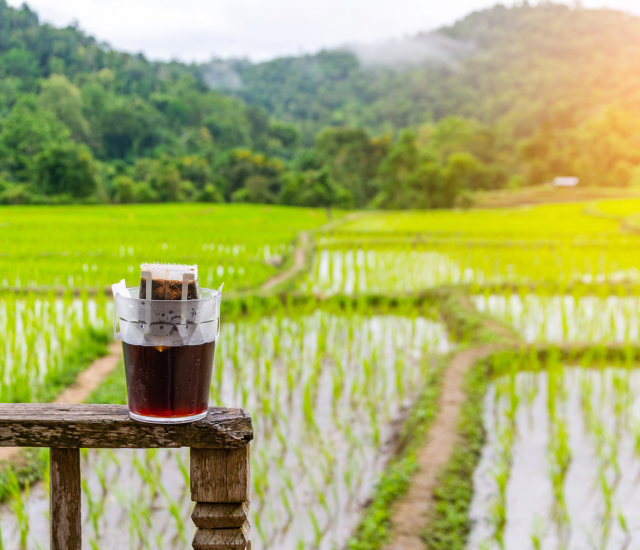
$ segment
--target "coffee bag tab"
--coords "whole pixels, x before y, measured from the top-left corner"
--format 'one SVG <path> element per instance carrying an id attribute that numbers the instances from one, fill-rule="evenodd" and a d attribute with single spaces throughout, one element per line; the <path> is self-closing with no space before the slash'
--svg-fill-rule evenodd
<path id="1" fill-rule="evenodd" d="M 200 295 L 198 283 L 198 270 L 196 265 L 156 264 L 141 264 L 140 299 L 147 299 L 148 291 L 152 300 L 195 300 L 200 299 Z"/>

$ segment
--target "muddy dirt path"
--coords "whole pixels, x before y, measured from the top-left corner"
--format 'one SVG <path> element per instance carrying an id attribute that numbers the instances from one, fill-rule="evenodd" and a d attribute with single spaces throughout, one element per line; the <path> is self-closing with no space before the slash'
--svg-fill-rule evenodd
<path id="1" fill-rule="evenodd" d="M 53 402 L 63 404 L 74 404 L 84 402 L 99 386 L 104 379 L 115 369 L 122 357 L 122 345 L 120 341 L 111 343 L 108 347 L 109 354 L 97 359 L 85 370 L 78 375 L 74 384 L 63 391 Z M 4 447 L 0 449 L 0 461 L 12 459 L 17 457 L 19 449 L 17 448 Z"/>
<path id="2" fill-rule="evenodd" d="M 385 546 L 385 550 L 424 550 L 425 544 L 421 536 L 427 525 L 437 475 L 451 457 L 457 437 L 457 428 L 460 410 L 465 398 L 463 388 L 464 376 L 477 360 L 484 358 L 496 348 L 492 345 L 484 345 L 463 350 L 455 355 L 444 374 L 442 391 L 439 400 L 439 412 L 427 435 L 427 442 L 417 455 L 418 470 L 413 476 L 409 490 L 395 505 L 391 523 L 391 541 Z"/>
<path id="3" fill-rule="evenodd" d="M 269 291 L 275 287 L 304 269 L 305 261 L 305 254 L 306 248 L 309 242 L 309 238 L 307 233 L 301 233 L 299 246 L 294 250 L 294 263 L 292 267 L 286 271 L 278 274 L 266 281 L 261 287 L 261 291 L 265 292 Z"/>

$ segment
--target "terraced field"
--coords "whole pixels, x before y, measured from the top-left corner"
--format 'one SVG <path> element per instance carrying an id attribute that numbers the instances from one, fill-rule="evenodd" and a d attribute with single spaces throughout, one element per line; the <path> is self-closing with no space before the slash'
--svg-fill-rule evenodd
<path id="1" fill-rule="evenodd" d="M 252 446 L 252 540 L 254 548 L 395 548 L 409 540 L 430 549 L 495 548 L 631 548 L 640 543 L 640 528 L 635 521 L 639 411 L 635 405 L 640 328 L 639 240 L 634 229 L 640 202 L 631 200 L 494 210 L 340 214 L 329 225 L 324 211 L 242 206 L 197 206 L 99 207 L 0 210 L 0 233 L 12 234 L 3 256 L 0 298 L 0 390 L 4 401 L 49 401 L 106 349 L 113 307 L 102 288 L 122 278 L 137 285 L 139 263 L 150 260 L 198 262 L 202 286 L 225 286 L 222 339 L 216 351 L 211 403 L 249 408 L 255 422 L 255 440 Z M 89 451 L 83 457 L 83 503 L 85 548 L 185 548 L 190 537 L 187 452 L 163 451 Z M 4 464 L 0 478 L 0 548 L 46 548 L 48 539 L 46 483 L 46 455 L 33 452 Z M 452 449 L 440 458 L 444 466 L 425 490 L 422 484 L 430 441 L 448 426 Z M 302 231 L 309 235 L 304 268 L 265 294 L 256 290 L 290 265 Z M 123 372 L 118 367 L 89 399 L 93 402 L 126 402 Z M 471 359 L 460 368 L 460 353 Z"/>

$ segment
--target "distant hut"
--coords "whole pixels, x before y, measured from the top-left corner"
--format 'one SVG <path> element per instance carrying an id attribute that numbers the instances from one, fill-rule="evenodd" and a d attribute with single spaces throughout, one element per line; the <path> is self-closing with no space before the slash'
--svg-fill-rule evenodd
<path id="1" fill-rule="evenodd" d="M 552 182 L 554 187 L 569 188 L 576 187 L 579 182 L 579 178 L 575 177 L 556 177 Z"/>

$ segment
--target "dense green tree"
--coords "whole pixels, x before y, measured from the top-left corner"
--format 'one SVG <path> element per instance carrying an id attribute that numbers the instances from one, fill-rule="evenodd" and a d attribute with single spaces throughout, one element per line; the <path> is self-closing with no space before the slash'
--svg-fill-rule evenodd
<path id="1" fill-rule="evenodd" d="M 330 211 L 331 206 L 348 207 L 353 207 L 353 198 L 350 192 L 336 183 L 331 177 L 329 169 L 325 167 L 319 170 L 308 171 L 303 173 L 297 172 L 291 172 L 284 174 L 282 187 L 279 196 L 278 202 L 282 204 L 313 207 L 324 207 Z"/>
<path id="2" fill-rule="evenodd" d="M 371 139 L 365 130 L 352 128 L 328 128 L 320 132 L 316 140 L 315 150 L 318 157 L 328 169 L 330 176 L 336 183 L 350 192 L 357 206 L 363 207 L 375 196 L 378 190 L 376 175 L 380 163 L 386 154 L 390 138 L 376 139 Z"/>
<path id="3" fill-rule="evenodd" d="M 159 130 L 159 117 L 156 111 L 142 98 L 129 98 L 125 96 L 120 96 L 107 105 L 101 123 L 102 141 L 106 156 L 115 159 L 130 159 L 150 153 L 163 139 Z"/>
<path id="4" fill-rule="evenodd" d="M 70 131 L 57 119 L 54 114 L 42 108 L 33 95 L 24 95 L 15 105 L 9 114 L 1 123 L 0 140 L 0 160 L 6 169 L 12 173 L 17 180 L 26 182 L 31 180 L 34 174 L 36 158 L 55 144 L 63 142 L 69 139 Z"/>
<path id="5" fill-rule="evenodd" d="M 0 54 L 0 73 L 3 76 L 12 76 L 20 78 L 24 81 L 31 85 L 34 80 L 40 75 L 40 70 L 37 59 L 29 50 L 21 47 L 14 47 Z"/>
<path id="6" fill-rule="evenodd" d="M 200 193 L 197 200 L 201 202 L 208 202 L 219 203 L 224 201 L 224 198 L 218 188 L 212 184 L 207 184 L 204 188 Z"/>
<path id="7" fill-rule="evenodd" d="M 65 194 L 75 198 L 86 198 L 95 192 L 98 185 L 97 167 L 91 153 L 86 146 L 79 145 L 71 141 L 66 141 L 59 143 L 53 144 L 44 151 L 37 157 L 35 169 L 35 180 L 38 187 L 45 195 L 60 195 Z"/>
<path id="8" fill-rule="evenodd" d="M 508 8 L 502 5 L 473 13 L 451 26 L 407 39 L 406 51 L 424 53 L 424 62 L 403 63 L 400 57 L 395 64 L 361 57 L 347 49 L 257 63 L 239 62 L 233 67 L 242 83 L 236 93 L 248 101 L 265 107 L 270 114 L 286 121 L 300 124 L 304 131 L 305 144 L 310 145 L 316 133 L 326 126 L 339 125 L 362 127 L 377 134 L 439 120 L 453 115 L 492 124 L 503 121 L 517 138 L 529 136 L 561 105 L 566 106 L 578 122 L 589 117 L 605 103 L 632 108 L 640 106 L 640 59 L 637 54 L 640 43 L 640 19 L 614 10 L 592 10 L 548 2 L 533 5 L 525 2 Z M 450 55 L 440 59 L 432 54 L 444 40 L 450 48 Z"/>
<path id="9" fill-rule="evenodd" d="M 469 145 L 469 140 L 465 138 L 466 145 L 458 140 L 445 139 L 446 144 L 457 143 L 453 148 L 443 144 L 442 140 L 434 139 L 427 139 L 421 148 L 418 137 L 411 131 L 405 131 L 397 142 L 392 145 L 386 158 L 381 162 L 378 175 L 381 183 L 381 192 L 374 201 L 376 205 L 388 208 L 446 208 L 454 206 L 458 197 L 465 192 L 502 188 L 507 184 L 508 175 L 502 166 L 484 162 L 465 149 L 474 147 Z M 450 134 L 452 120 L 447 120 L 430 129 L 429 136 Z"/>
<path id="10" fill-rule="evenodd" d="M 73 139 L 79 142 L 89 142 L 89 128 L 86 120 L 83 115 L 82 108 L 82 100 L 79 89 L 68 81 L 66 77 L 62 75 L 52 75 L 49 79 L 43 82 L 39 98 L 40 104 L 46 109 L 54 113 L 61 122 L 65 124 L 70 131 Z"/>
<path id="11" fill-rule="evenodd" d="M 115 193 L 113 199 L 119 203 L 130 203 L 134 202 L 135 196 L 135 187 L 136 183 L 131 177 L 120 175 L 113 179 L 113 185 Z"/>
<path id="12" fill-rule="evenodd" d="M 71 25 L 61 30 L 41 22 L 27 6 L 15 9 L 0 1 L 0 202 L 58 202 L 77 199 L 140 202 L 187 200 L 273 202 L 322 206 L 339 205 L 414 208 L 450 207 L 477 190 L 499 189 L 511 183 L 539 184 L 561 175 L 578 175 L 583 185 L 640 185 L 640 19 L 610 10 L 591 10 L 546 2 L 533 6 L 525 2 L 509 8 L 500 5 L 472 14 L 452 26 L 408 39 L 407 50 L 424 53 L 423 59 L 386 61 L 350 48 L 259 63 L 217 60 L 205 65 L 152 62 L 143 56 L 117 52 Z M 225 65 L 224 78 L 212 78 L 216 63 Z"/>
<path id="13" fill-rule="evenodd" d="M 237 201 L 247 201 L 252 199 L 249 191 L 238 194 L 245 187 L 247 183 L 251 182 L 255 189 L 254 197 L 259 195 L 273 197 L 278 195 L 280 184 L 280 176 L 284 169 L 284 165 L 280 159 L 271 158 L 264 154 L 245 149 L 233 151 L 225 156 L 216 169 L 221 179 L 223 186 L 223 193 L 226 200 L 231 200 L 233 196 Z M 260 176 L 259 180 L 254 178 Z"/>
<path id="14" fill-rule="evenodd" d="M 301 142 L 301 134 L 299 129 L 294 125 L 281 122 L 276 120 L 276 121 L 270 124 L 269 133 L 271 137 L 275 142 L 273 145 L 276 149 L 283 153 L 286 151 L 295 151 L 299 146 Z"/>

